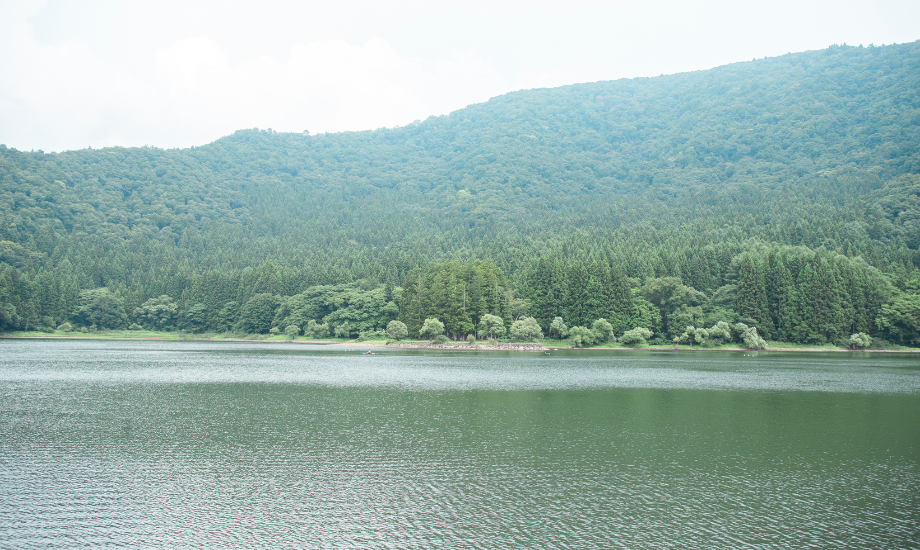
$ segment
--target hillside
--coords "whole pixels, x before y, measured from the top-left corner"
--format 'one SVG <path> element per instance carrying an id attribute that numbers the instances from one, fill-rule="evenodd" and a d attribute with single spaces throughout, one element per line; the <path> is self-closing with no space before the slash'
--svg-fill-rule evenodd
<path id="1" fill-rule="evenodd" d="M 641 320 L 671 338 L 680 327 L 669 322 L 669 305 L 654 303 L 648 284 L 672 276 L 702 296 L 679 305 L 694 323 L 745 320 L 770 336 L 793 341 L 837 340 L 857 329 L 907 344 L 915 339 L 920 231 L 920 43 L 868 48 L 838 47 L 730 65 L 706 71 L 517 92 L 401 128 L 334 134 L 283 134 L 267 130 L 242 130 L 205 146 L 181 150 L 111 148 L 47 154 L 0 147 L 1 302 L 6 312 L 0 326 L 23 328 L 77 321 L 82 292 L 105 288 L 126 308 L 125 324 L 144 301 L 166 294 L 176 303 L 176 326 L 193 305 L 201 305 L 200 321 L 186 326 L 203 330 L 268 328 L 240 325 L 241 310 L 255 295 L 270 294 L 277 305 L 320 284 L 337 288 L 399 288 L 424 273 L 430 290 L 441 261 L 494 261 L 502 288 L 522 296 L 545 331 L 555 315 L 582 325 L 604 315 L 622 329 Z M 845 286 L 853 277 L 862 281 L 845 293 L 832 289 L 839 312 L 806 314 L 799 310 L 815 296 L 798 281 L 809 265 Z M 600 265 L 593 280 L 608 296 L 587 312 L 572 305 L 588 303 L 574 273 L 538 285 L 544 271 L 552 269 L 575 273 Z M 764 296 L 745 298 L 740 278 L 747 257 Z M 792 291 L 796 320 L 781 319 L 777 294 Z M 511 321 L 513 301 L 496 299 L 488 308 Z M 487 311 L 482 309 L 453 327 L 459 337 Z M 768 282 L 770 270 L 790 270 L 791 283 Z M 475 268 L 451 283 L 470 286 Z M 363 326 L 378 329 L 386 316 L 375 315 Z M 429 300 L 427 315 L 447 306 Z M 885 303 L 899 313 L 880 318 Z M 391 302 L 405 316 L 398 291 Z"/>

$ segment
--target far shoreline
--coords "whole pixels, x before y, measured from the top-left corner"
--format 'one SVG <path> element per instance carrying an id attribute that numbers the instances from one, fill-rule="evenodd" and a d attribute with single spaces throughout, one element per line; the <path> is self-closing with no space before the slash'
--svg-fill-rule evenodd
<path id="1" fill-rule="evenodd" d="M 547 345 L 542 343 L 510 342 L 487 344 L 456 342 L 438 343 L 419 341 L 408 341 L 401 343 L 377 341 L 306 340 L 276 339 L 198 337 L 186 335 L 134 335 L 97 333 L 91 335 L 83 334 L 57 334 L 32 332 L 27 334 L 0 334 L 0 339 L 25 339 L 73 340 L 140 341 L 239 342 L 279 344 L 294 344 L 325 345 L 374 348 L 473 351 L 509 351 L 525 353 L 548 352 L 563 350 L 622 351 L 713 351 L 750 352 L 805 352 L 826 353 L 830 352 L 849 353 L 920 353 L 920 349 L 848 349 L 836 347 L 767 347 L 763 349 L 756 349 L 737 347 L 669 346 L 607 347 L 601 346 L 579 347 L 568 345 Z"/>
<path id="2" fill-rule="evenodd" d="M 368 346 L 393 348 L 416 349 L 478 351 L 511 351 L 530 352 L 568 350 L 617 351 L 712 351 L 755 352 L 812 352 L 823 353 L 827 352 L 860 353 L 864 352 L 879 353 L 920 353 L 920 349 L 895 350 L 867 349 L 777 347 L 767 347 L 763 349 L 758 349 L 735 347 L 727 347 L 709 348 L 701 346 L 679 346 L 604 347 L 546 346 L 542 344 L 511 343 L 501 346 L 470 344 L 428 344 L 415 342 L 407 344 L 367 344 Z M 349 344 L 350 345 L 361 345 L 365 343 Z"/>

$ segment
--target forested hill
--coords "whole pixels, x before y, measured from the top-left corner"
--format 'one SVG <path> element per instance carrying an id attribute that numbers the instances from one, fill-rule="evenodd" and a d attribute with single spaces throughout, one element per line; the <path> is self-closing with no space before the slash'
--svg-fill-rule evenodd
<path id="1" fill-rule="evenodd" d="M 241 308 L 256 294 L 268 294 L 280 301 L 317 285 L 403 285 L 410 274 L 433 273 L 443 260 L 492 260 L 504 278 L 502 286 L 524 297 L 544 329 L 556 314 L 592 321 L 536 287 L 540 261 L 568 270 L 599 264 L 630 279 L 623 292 L 648 301 L 648 281 L 672 276 L 701 293 L 700 315 L 735 315 L 782 339 L 798 339 L 793 328 L 784 333 L 770 296 L 754 315 L 738 294 L 741 257 L 749 255 L 764 279 L 772 255 L 791 254 L 803 261 L 851 263 L 885 284 L 860 329 L 905 342 L 909 328 L 890 329 L 878 318 L 883 304 L 910 298 L 920 259 L 920 43 L 868 48 L 843 46 L 730 65 L 706 71 L 517 92 L 401 128 L 319 135 L 243 130 L 208 145 L 189 149 L 115 148 L 46 154 L 0 147 L 1 295 L 7 327 L 47 326 L 74 319 L 82 291 L 106 288 L 131 311 L 148 299 L 168 294 L 181 313 L 197 303 L 205 309 L 200 327 L 215 331 L 236 324 L 240 311 L 228 311 L 221 326 L 216 320 L 226 304 Z M 839 313 L 836 329 L 817 329 L 808 340 L 834 339 L 849 331 Z M 608 304 L 593 311 L 631 323 L 637 318 Z M 668 306 L 659 303 L 660 331 L 668 332 Z M 564 294 L 560 278 L 552 295 Z M 569 302 L 584 302 L 569 291 Z"/>

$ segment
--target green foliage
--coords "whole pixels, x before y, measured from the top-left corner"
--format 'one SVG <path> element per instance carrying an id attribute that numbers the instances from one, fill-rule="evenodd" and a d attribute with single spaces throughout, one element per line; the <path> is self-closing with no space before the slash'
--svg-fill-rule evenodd
<path id="1" fill-rule="evenodd" d="M 444 333 L 444 324 L 436 318 L 426 318 L 419 331 L 419 336 L 423 338 L 428 338 L 433 340 Z"/>
<path id="2" fill-rule="evenodd" d="M 120 329 L 126 327 L 128 320 L 122 300 L 107 288 L 80 291 L 77 306 L 74 311 L 73 316 L 79 324 L 86 326 L 95 326 L 100 329 Z"/>
<path id="3" fill-rule="evenodd" d="M 73 331 L 74 329 L 71 323 L 67 322 L 65 322 L 58 326 L 56 330 L 63 331 L 61 332 L 69 333 Z"/>
<path id="4" fill-rule="evenodd" d="M 477 261 L 463 263 L 452 261 L 430 265 L 424 270 L 413 270 L 407 275 L 403 285 L 400 318 L 407 326 L 410 332 L 416 332 L 421 329 L 424 318 L 436 316 L 443 321 L 446 332 L 456 336 L 463 336 L 475 332 L 485 314 L 500 317 L 515 306 L 520 306 L 521 302 L 508 293 L 508 286 L 503 273 L 492 261 Z"/>
<path id="5" fill-rule="evenodd" d="M 719 345 L 732 341 L 732 337 L 730 325 L 724 321 L 720 321 L 706 331 L 708 332 L 707 339 L 714 345 Z"/>
<path id="6" fill-rule="evenodd" d="M 304 328 L 304 335 L 310 338 L 319 339 L 327 338 L 330 334 L 330 327 L 328 323 L 319 324 L 315 319 L 309 320 Z"/>
<path id="7" fill-rule="evenodd" d="M 529 341 L 542 338 L 543 336 L 542 330 L 534 317 L 525 317 L 512 323 L 510 329 L 510 333 L 513 338 L 518 341 Z"/>
<path id="8" fill-rule="evenodd" d="M 139 323 L 155 330 L 165 330 L 174 329 L 178 316 L 178 306 L 169 295 L 162 295 L 157 298 L 151 298 L 146 301 L 140 306 L 134 309 L 133 316 Z"/>
<path id="9" fill-rule="evenodd" d="M 920 294 L 903 294 L 882 306 L 876 321 L 877 325 L 891 340 L 908 345 L 920 345 Z"/>
<path id="10" fill-rule="evenodd" d="M 582 259 L 572 258 L 565 260 L 555 254 L 539 258 L 528 267 L 524 275 L 524 295 L 528 297 L 534 317 L 552 334 L 561 335 L 548 330 L 556 316 L 567 319 L 573 324 L 587 325 L 599 318 L 608 319 L 615 330 L 619 330 L 628 323 L 634 306 L 633 296 L 626 279 L 625 272 L 619 264 L 611 264 L 605 259 L 596 259 L 586 264 Z"/>
<path id="11" fill-rule="evenodd" d="M 592 326 L 592 330 L 595 335 L 595 342 L 606 342 L 615 341 L 613 326 L 605 319 L 602 318 L 595 321 Z"/>
<path id="12" fill-rule="evenodd" d="M 724 321 L 720 321 L 710 328 L 697 328 L 692 325 L 688 325 L 682 334 L 672 339 L 675 344 L 683 343 L 694 344 L 717 346 L 732 340 L 732 334 L 730 325 Z"/>
<path id="13" fill-rule="evenodd" d="M 593 345 L 595 343 L 596 335 L 592 330 L 582 326 L 570 327 L 568 334 L 569 337 L 576 347 L 585 347 Z"/>
<path id="14" fill-rule="evenodd" d="M 229 331 L 233 326 L 238 318 L 239 302 L 231 300 L 223 305 L 218 312 L 215 319 L 215 328 L 219 331 Z"/>
<path id="15" fill-rule="evenodd" d="M 692 325 L 688 325 L 682 334 L 673 338 L 672 340 L 675 344 L 686 343 L 692 345 L 695 343 L 702 343 L 708 335 L 707 329 L 698 329 Z"/>
<path id="16" fill-rule="evenodd" d="M 134 231 L 168 244 L 224 224 L 233 229 L 287 228 L 291 235 L 303 235 L 303 246 L 349 246 L 348 240 L 379 247 L 449 228 L 432 246 L 487 234 L 490 226 L 540 219 L 556 230 L 572 217 L 588 219 L 590 208 L 613 200 L 635 204 L 678 203 L 690 210 L 716 206 L 764 207 L 798 198 L 815 199 L 815 187 L 800 185 L 821 178 L 835 182 L 842 213 L 853 189 L 851 178 L 871 175 L 874 168 L 890 180 L 863 191 L 882 191 L 863 205 L 881 214 L 863 230 L 891 240 L 911 233 L 912 181 L 897 178 L 917 173 L 918 131 L 914 122 L 918 106 L 901 98 L 914 96 L 919 84 L 914 65 L 917 43 L 877 48 L 835 48 L 650 79 L 632 79 L 517 92 L 403 128 L 311 136 L 245 129 L 201 148 L 166 151 L 150 148 L 69 151 L 53 155 L 2 150 L 0 216 L 16 228 L 4 228 L 10 241 L 23 243 L 49 219 L 66 231 L 131 238 Z M 332 224 L 342 212 L 352 212 L 352 223 Z M 684 283 L 703 291 L 714 290 L 688 278 Z M 413 216 L 436 209 L 442 216 Z M 793 211 L 784 219 L 799 220 Z M 303 231 L 311 225 L 323 231 Z"/>
<path id="17" fill-rule="evenodd" d="M 888 182 L 881 188 L 871 194 L 872 202 L 869 208 L 875 216 L 873 220 L 874 230 L 889 235 L 895 235 L 904 241 L 906 245 L 915 250 L 920 246 L 920 176 L 915 165 L 908 174 L 904 174 Z"/>
<path id="18" fill-rule="evenodd" d="M 398 341 L 408 337 L 408 330 L 405 324 L 397 320 L 393 320 L 388 323 L 386 329 L 386 334 L 389 339 Z"/>
<path id="19" fill-rule="evenodd" d="M 387 338 L 387 332 L 384 330 L 369 330 L 360 332 L 356 340 L 358 342 L 362 342 L 370 340 L 382 340 Z"/>
<path id="20" fill-rule="evenodd" d="M 864 333 L 856 333 L 851 335 L 848 341 L 850 347 L 854 349 L 861 348 L 865 348 L 869 347 L 872 343 L 872 338 Z"/>
<path id="21" fill-rule="evenodd" d="M 669 323 L 675 333 L 679 327 L 685 327 L 691 325 L 703 325 L 705 316 L 702 306 L 689 306 L 683 305 L 670 314 Z"/>
<path id="22" fill-rule="evenodd" d="M 0 301 L 0 330 L 17 329 L 21 324 L 21 317 L 18 315 L 16 307 L 8 295 L 0 298 L 5 298 Z"/>
<path id="23" fill-rule="evenodd" d="M 351 334 L 352 330 L 347 320 L 339 325 L 335 325 L 334 332 L 335 337 L 340 338 L 349 338 Z"/>
<path id="24" fill-rule="evenodd" d="M 768 335 L 773 330 L 773 326 L 767 301 L 767 291 L 764 279 L 764 270 L 760 262 L 756 261 L 751 253 L 743 253 L 740 259 L 738 270 L 739 276 L 738 288 L 739 292 L 738 301 L 738 311 L 742 317 L 752 320 L 755 325 L 762 328 L 763 332 Z"/>
<path id="25" fill-rule="evenodd" d="M 284 333 L 291 338 L 295 338 L 300 335 L 301 329 L 296 325 L 291 324 L 286 326 L 284 330 Z"/>
<path id="26" fill-rule="evenodd" d="M 766 345 L 766 341 L 761 337 L 759 335 L 756 327 L 750 327 L 743 323 L 737 323 L 734 328 L 739 335 L 745 346 L 749 349 L 765 349 Z"/>
<path id="27" fill-rule="evenodd" d="M 383 328 L 398 315 L 398 308 L 392 299 L 388 299 L 385 285 L 379 285 L 360 283 L 351 283 L 342 285 L 323 285 L 311 286 L 303 292 L 282 299 L 274 317 L 278 326 L 286 326 L 291 324 L 302 326 L 310 320 L 320 319 L 332 326 L 338 326 L 347 321 L 351 332 L 370 331 Z M 391 293 L 399 291 L 391 289 Z"/>
<path id="28" fill-rule="evenodd" d="M 624 333 L 620 338 L 620 342 L 627 345 L 645 344 L 654 334 L 650 329 L 643 327 L 636 327 Z"/>
<path id="29" fill-rule="evenodd" d="M 662 317 L 660 309 L 639 295 L 634 296 L 634 306 L 630 316 L 628 326 L 641 327 L 647 327 L 654 332 L 662 332 Z"/>
<path id="30" fill-rule="evenodd" d="M 195 303 L 184 310 L 181 314 L 180 326 L 185 330 L 192 332 L 201 332 L 205 330 L 208 324 L 207 313 L 207 306 L 202 303 Z"/>
<path id="31" fill-rule="evenodd" d="M 503 319 L 497 315 L 486 314 L 481 317 L 479 323 L 478 334 L 480 338 L 494 339 L 503 337 L 506 331 Z"/>
<path id="32" fill-rule="evenodd" d="M 561 317 L 555 317 L 550 325 L 548 332 L 551 337 L 557 339 L 562 339 L 566 338 L 569 334 L 569 329 Z"/>
<path id="33" fill-rule="evenodd" d="M 245 303 L 241 309 L 239 319 L 235 326 L 237 329 L 247 333 L 260 334 L 268 333 L 273 326 L 272 322 L 275 316 L 275 310 L 278 304 L 277 297 L 269 293 L 260 293 L 253 296 Z"/>
<path id="34" fill-rule="evenodd" d="M 680 321 L 684 321 L 696 311 L 701 315 L 703 310 L 691 310 L 706 301 L 706 295 L 691 287 L 684 285 L 679 277 L 660 277 L 648 281 L 641 289 L 643 296 L 650 302 L 658 307 L 661 314 L 664 331 L 668 333 L 677 332 Z M 674 317 L 676 313 L 678 323 L 672 323 L 669 317 Z"/>

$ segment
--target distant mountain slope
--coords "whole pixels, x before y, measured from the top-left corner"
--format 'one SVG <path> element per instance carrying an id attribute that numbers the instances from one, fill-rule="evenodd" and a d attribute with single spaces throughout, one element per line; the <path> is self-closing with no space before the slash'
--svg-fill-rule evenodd
<path id="1" fill-rule="evenodd" d="M 4 218 L 22 228 L 25 234 L 7 234 L 7 240 L 24 240 L 43 223 L 53 221 L 66 230 L 141 227 L 171 228 L 178 236 L 185 227 L 202 227 L 212 220 L 233 223 L 271 222 L 299 212 L 321 215 L 333 205 L 357 213 L 371 207 L 374 218 L 392 213 L 423 218 L 437 226 L 437 219 L 476 225 L 532 218 L 534 212 L 586 212 L 592 203 L 618 195 L 670 201 L 678 213 L 688 202 L 764 209 L 777 194 L 816 199 L 808 186 L 821 179 L 847 179 L 838 201 L 851 201 L 904 174 L 920 174 L 920 43 L 876 48 L 837 47 L 658 78 L 623 80 L 517 92 L 403 128 L 313 136 L 244 130 L 205 146 L 184 150 L 132 149 L 83 150 L 50 155 L 20 153 L 6 149 L 2 152 L 2 205 Z"/>

